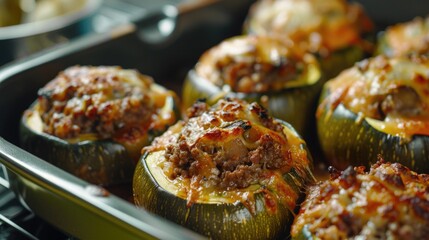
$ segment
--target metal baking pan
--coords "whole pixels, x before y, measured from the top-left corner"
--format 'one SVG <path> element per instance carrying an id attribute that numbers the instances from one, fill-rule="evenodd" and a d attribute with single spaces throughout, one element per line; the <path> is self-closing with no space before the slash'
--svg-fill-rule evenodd
<path id="1" fill-rule="evenodd" d="M 119 27 L 107 33 L 90 35 L 76 40 L 60 48 L 47 50 L 31 57 L 6 65 L 0 69 L 0 108 L 2 113 L 0 117 L 0 162 L 8 168 L 10 186 L 23 203 L 36 214 L 65 232 L 75 237 L 85 239 L 131 239 L 146 238 L 173 239 L 199 239 L 203 237 L 159 217 L 137 208 L 130 202 L 131 190 L 130 186 L 126 186 L 122 189 L 104 189 L 87 183 L 71 175 L 18 147 L 18 127 L 20 116 L 36 97 L 37 90 L 44 85 L 60 71 L 72 65 L 118 65 L 124 68 L 133 68 L 152 76 L 159 83 L 171 89 L 178 91 L 187 70 L 191 68 L 203 51 L 227 37 L 237 34 L 251 1 L 189 1 L 177 6 L 166 6 L 160 11 L 156 11 L 131 24 Z"/>
<path id="2" fill-rule="evenodd" d="M 60 48 L 48 50 L 19 61 L 0 67 L 0 162 L 8 168 L 10 186 L 23 203 L 36 214 L 65 232 L 75 237 L 85 239 L 136 239 L 141 238 L 178 239 L 199 239 L 204 237 L 184 228 L 136 207 L 130 201 L 130 187 L 124 187 L 125 195 L 116 189 L 108 190 L 92 185 L 71 175 L 18 147 L 18 127 L 20 118 L 24 110 L 36 99 L 37 91 L 62 70 L 73 65 L 118 65 L 124 68 L 134 68 L 153 77 L 159 83 L 180 93 L 182 82 L 188 70 L 195 64 L 202 52 L 226 38 L 240 33 L 244 18 L 252 1 L 248 0 L 233 1 L 225 0 L 199 0 L 175 7 L 167 6 L 161 11 L 157 11 L 147 15 L 133 24 L 128 24 L 102 34 L 94 34 L 75 40 Z M 404 15 L 405 11 L 389 9 L 389 14 L 401 14 L 400 19 L 390 18 L 385 14 L 378 19 L 383 26 L 400 21 L 410 20 L 413 16 L 427 14 L 428 5 L 418 2 L 422 8 L 416 9 L 421 12 Z M 382 1 L 361 1 L 377 21 L 377 13 L 373 10 L 378 8 Z"/>

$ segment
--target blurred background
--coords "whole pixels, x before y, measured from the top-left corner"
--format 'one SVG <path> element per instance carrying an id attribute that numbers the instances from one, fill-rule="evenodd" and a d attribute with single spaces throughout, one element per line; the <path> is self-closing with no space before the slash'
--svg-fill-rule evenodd
<path id="1" fill-rule="evenodd" d="M 88 34 L 104 32 L 122 24 L 135 21 L 166 5 L 176 5 L 188 2 L 208 2 L 214 0 L 0 0 L 0 66 L 13 60 L 21 58 L 44 49 L 65 44 L 72 39 Z M 417 15 L 427 15 L 429 10 L 429 1 L 413 0 L 405 2 L 401 0 L 350 0 L 360 2 L 374 21 L 383 26 L 396 22 L 406 21 Z"/>
<path id="2" fill-rule="evenodd" d="M 19 59 L 47 48 L 55 47 L 59 47 L 64 44 L 75 38 L 81 37 L 88 34 L 106 32 L 117 26 L 138 20 L 166 5 L 176 5 L 186 2 L 195 2 L 199 0 L 158 0 L 154 1 L 150 0 L 0 0 L 0 66 L 5 64 L 15 59 Z"/>

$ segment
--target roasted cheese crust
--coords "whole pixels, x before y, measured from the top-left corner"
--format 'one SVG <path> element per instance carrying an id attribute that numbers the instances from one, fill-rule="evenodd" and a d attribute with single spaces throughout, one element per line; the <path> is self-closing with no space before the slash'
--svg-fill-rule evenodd
<path id="1" fill-rule="evenodd" d="M 38 100 L 34 110 L 40 115 L 43 125 L 43 132 L 67 140 L 82 140 L 87 136 L 91 136 L 97 139 L 107 139 L 112 138 L 125 141 L 129 139 L 138 138 L 142 135 L 146 135 L 149 130 L 161 130 L 175 122 L 175 115 L 171 112 L 167 114 L 162 112 L 162 108 L 166 103 L 168 97 L 174 97 L 173 93 L 155 85 L 150 77 L 141 74 L 134 70 L 128 70 L 117 67 L 74 66 L 63 71 L 38 92 Z M 31 110 L 25 114 L 33 114 Z"/>
<path id="2" fill-rule="evenodd" d="M 408 22 L 398 24 L 391 26 L 384 32 L 383 37 L 386 45 L 384 49 L 379 49 L 381 53 L 383 53 L 390 57 L 399 56 L 403 56 L 414 53 L 421 54 L 429 53 L 429 16 L 425 18 L 418 17 Z"/>
<path id="3" fill-rule="evenodd" d="M 365 172 L 363 167 L 349 168 L 340 173 L 331 173 L 331 179 L 319 183 L 308 190 L 308 196 L 302 205 L 301 209 L 292 226 L 292 237 L 298 238 L 300 234 L 313 237 L 312 239 L 427 239 L 429 235 L 429 174 L 418 174 L 398 163 L 385 163 L 379 162 L 371 167 L 370 172 Z"/>
<path id="4" fill-rule="evenodd" d="M 393 58 L 389 58 L 382 56 L 378 56 L 374 58 L 365 60 L 358 63 L 353 67 L 343 72 L 337 77 L 331 80 L 325 85 L 327 96 L 322 102 L 319 107 L 319 112 L 328 107 L 332 112 L 337 106 L 341 104 L 354 113 L 359 115 L 360 119 L 365 119 L 374 127 L 380 131 L 397 136 L 408 138 L 416 134 L 429 135 L 429 59 L 423 56 L 414 56 Z"/>
<path id="5" fill-rule="evenodd" d="M 312 52 L 316 52 L 322 55 L 327 55 L 334 51 L 355 45 L 363 45 L 362 35 L 373 30 L 373 24 L 364 13 L 360 5 L 356 4 L 350 4 L 343 0 L 259 0 L 252 8 L 249 14 L 246 27 L 250 33 L 261 35 L 273 35 L 285 38 L 289 38 L 301 48 Z"/>
<path id="6" fill-rule="evenodd" d="M 218 45 L 210 49 L 201 56 L 198 63 L 195 68 L 197 75 L 221 88 L 226 87 L 235 92 L 252 93 L 262 93 L 270 91 L 276 91 L 291 87 L 304 86 L 310 85 L 319 80 L 318 64 L 316 60 L 312 55 L 301 52 L 290 42 L 263 36 L 239 36 L 224 40 Z"/>
<path id="7" fill-rule="evenodd" d="M 304 141 L 283 124 L 269 117 L 266 111 L 256 103 L 249 104 L 241 100 L 220 100 L 217 104 L 209 108 L 205 103 L 200 102 L 195 104 L 188 112 L 189 119 L 172 126 L 165 134 L 155 139 L 152 145 L 143 149 L 147 153 L 164 151 L 155 164 L 158 168 L 162 168 L 164 173 L 178 189 L 177 196 L 187 199 L 189 204 L 200 201 L 204 202 L 211 198 L 222 198 L 225 203 L 241 202 L 249 205 L 250 209 L 254 208 L 253 196 L 257 193 L 264 193 L 267 198 L 271 197 L 275 201 L 281 201 L 293 211 L 298 196 L 287 182 L 283 179 L 283 175 L 293 171 L 305 179 L 313 179 L 308 175 L 311 164 L 310 157 L 303 145 Z M 300 185 L 304 183 L 292 183 Z"/>

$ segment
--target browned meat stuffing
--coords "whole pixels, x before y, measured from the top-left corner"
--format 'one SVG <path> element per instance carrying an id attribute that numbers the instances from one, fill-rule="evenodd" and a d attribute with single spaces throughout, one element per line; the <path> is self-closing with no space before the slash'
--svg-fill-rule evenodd
<path id="1" fill-rule="evenodd" d="M 243 101 L 234 101 L 222 100 L 210 108 L 204 103 L 198 103 L 190 110 L 187 122 L 181 122 L 180 130 L 171 131 L 160 138 L 156 139 L 153 148 L 165 148 L 165 160 L 172 163 L 172 168 L 167 171 L 170 179 L 183 178 L 190 178 L 207 187 L 215 187 L 227 190 L 247 187 L 256 183 L 260 183 L 263 178 L 267 177 L 267 170 L 274 170 L 287 171 L 298 161 L 301 167 L 309 164 L 305 150 L 299 147 L 302 141 L 287 137 L 282 124 L 268 116 L 266 110 L 262 108 L 256 103 L 248 104 Z M 294 156 L 299 160 L 293 159 Z"/>
<path id="2" fill-rule="evenodd" d="M 319 114 L 326 108 L 333 111 L 341 104 L 351 111 L 359 115 L 363 118 L 370 118 L 379 121 L 372 121 L 372 125 L 381 131 L 394 135 L 400 135 L 408 138 L 414 134 L 429 135 L 429 59 L 424 56 L 416 56 L 389 58 L 384 56 L 378 56 L 373 58 L 361 61 L 351 68 L 344 71 L 335 78 L 327 82 L 325 86 L 326 90 L 329 94 L 322 102 L 319 107 Z"/>
<path id="3" fill-rule="evenodd" d="M 321 182 L 309 189 L 307 198 L 303 204 L 299 214 L 295 220 L 292 230 L 292 237 L 296 237 L 304 232 L 318 239 L 427 239 L 429 235 L 429 175 L 415 173 L 399 163 L 385 163 L 379 162 L 371 167 L 370 172 L 365 172 L 363 167 L 349 168 L 341 173 L 333 171 L 330 180 Z"/>
<path id="4" fill-rule="evenodd" d="M 407 22 L 400 23 L 395 25 L 389 26 L 383 34 L 378 46 L 378 53 L 387 55 L 388 57 L 403 56 L 415 53 L 420 54 L 429 54 L 429 16 L 424 17 L 426 18 L 419 17 Z"/>
<path id="5" fill-rule="evenodd" d="M 83 134 L 95 134 L 102 138 L 109 138 L 125 134 L 135 134 L 148 126 L 155 109 L 151 94 L 149 90 L 152 83 L 152 79 L 133 70 L 124 70 L 118 67 L 85 67 L 77 66 L 66 69 L 39 91 L 38 104 L 38 110 L 44 123 L 43 132 L 65 139 L 75 138 Z"/>
<path id="6" fill-rule="evenodd" d="M 289 87 L 310 85 L 318 80 L 319 75 L 317 70 L 318 66 L 315 58 L 311 55 L 301 52 L 289 42 L 276 39 L 265 36 L 239 36 L 224 41 L 203 54 L 196 66 L 196 71 L 199 76 L 207 80 L 220 87 L 227 86 L 234 92 L 243 92 L 245 93 L 275 91 L 282 90 Z"/>
<path id="7" fill-rule="evenodd" d="M 296 46 L 311 52 L 317 53 L 322 56 L 326 56 L 335 51 L 352 46 L 364 46 L 368 43 L 361 37 L 366 33 L 373 31 L 373 24 L 360 5 L 355 2 L 351 3 L 345 0 L 259 0 L 251 7 L 245 27 L 250 33 L 261 35 L 275 35 L 283 38 L 288 37 L 296 44 Z"/>

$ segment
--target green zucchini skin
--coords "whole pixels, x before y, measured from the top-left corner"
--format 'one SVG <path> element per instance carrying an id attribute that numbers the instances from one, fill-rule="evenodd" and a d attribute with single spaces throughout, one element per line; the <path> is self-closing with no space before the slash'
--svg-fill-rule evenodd
<path id="1" fill-rule="evenodd" d="M 290 209 L 277 201 L 277 210 L 271 213 L 266 207 L 267 202 L 262 193 L 255 194 L 255 212 L 253 215 L 243 203 L 229 204 L 231 203 L 218 204 L 199 202 L 194 203 L 190 206 L 187 205 L 187 200 L 177 196 L 163 188 L 157 181 L 151 172 L 149 163 L 155 152 L 146 152 L 142 157 L 136 168 L 133 183 L 134 201 L 137 206 L 143 207 L 147 210 L 208 237 L 211 239 L 287 239 L 290 235 L 290 227 L 297 212 L 300 204 L 304 198 L 303 189 L 307 184 L 314 183 L 315 180 L 311 172 L 312 166 L 312 159 L 305 143 L 300 146 L 307 151 L 311 166 L 299 173 L 293 168 L 287 173 L 282 176 L 295 193 L 299 196 L 295 209 Z M 294 134 L 298 136 L 298 133 L 289 124 L 281 121 L 287 128 L 292 129 Z"/>
<path id="2" fill-rule="evenodd" d="M 329 110 L 325 107 L 317 120 L 318 136 L 321 148 L 328 162 L 338 169 L 345 169 L 348 165 L 357 166 L 362 165 L 367 167 L 376 162 L 380 155 L 385 161 L 392 162 L 398 162 L 417 172 L 429 173 L 429 136 L 419 135 L 413 136 L 411 140 L 407 140 L 400 137 L 381 132 L 375 129 L 364 119 L 358 122 L 358 115 L 345 108 L 341 103 L 332 113 L 330 116 L 326 116 Z"/>
<path id="3" fill-rule="evenodd" d="M 381 55 L 392 56 L 393 54 L 393 50 L 387 41 L 386 32 L 384 31 L 385 32 L 380 32 L 377 37 L 377 43 L 374 52 L 373 56 Z"/>
<path id="4" fill-rule="evenodd" d="M 255 202 L 256 210 L 253 216 L 249 211 L 242 203 L 234 204 L 215 204 L 195 203 L 191 206 L 187 208 L 187 201 L 168 192 L 158 185 L 149 172 L 145 159 L 136 168 L 134 184 L 134 189 L 141 189 L 141 191 L 134 191 L 134 195 L 137 205 L 141 206 L 154 213 L 204 235 L 212 239 L 278 239 L 289 235 L 290 227 L 294 217 L 294 213 L 283 205 L 279 204 L 276 213 L 269 213 L 265 208 L 265 200 L 261 193 L 255 196 Z M 295 174 L 290 176 L 290 181 L 293 181 L 292 176 L 297 177 Z M 295 188 L 296 193 L 299 193 L 299 189 Z"/>
<path id="5" fill-rule="evenodd" d="M 110 185 L 129 182 L 132 176 L 134 170 L 135 162 L 129 155 L 127 151 L 123 145 L 107 140 L 87 141 L 76 143 L 70 143 L 57 137 L 48 134 L 35 132 L 27 125 L 25 117 L 20 122 L 20 142 L 22 148 L 64 170 L 82 179 L 94 184 L 101 185 Z"/>
<path id="6" fill-rule="evenodd" d="M 290 226 L 294 218 L 294 213 L 284 205 L 278 204 L 277 209 L 275 213 L 271 213 L 266 210 L 264 198 L 262 194 L 256 194 L 255 199 L 256 210 L 253 216 L 249 211 L 242 203 L 234 204 L 217 204 L 195 203 L 188 207 L 187 201 L 168 192 L 158 185 L 150 173 L 146 160 L 151 157 L 148 153 L 137 166 L 135 173 L 134 186 L 133 184 L 135 203 L 154 213 L 213 239 L 277 239 L 287 237 L 290 231 Z M 292 172 L 284 176 L 294 186 L 294 190 L 297 194 L 301 194 L 298 186 L 293 182 L 300 177 L 296 173 Z"/>
<path id="7" fill-rule="evenodd" d="M 223 92 L 222 89 L 212 84 L 207 80 L 201 77 L 192 69 L 188 74 L 183 86 L 183 98 L 182 102 L 185 109 L 191 106 L 199 99 L 206 99 L 208 104 L 214 104 L 219 98 L 227 97 L 243 99 L 250 102 L 257 102 L 266 108 L 273 117 L 283 120 L 291 124 L 301 135 L 305 136 L 307 132 L 307 128 L 314 119 L 314 114 L 319 92 L 322 85 L 319 81 L 314 84 L 309 86 L 290 88 L 279 91 L 274 91 L 266 93 L 249 93 Z"/>
<path id="8" fill-rule="evenodd" d="M 135 145 L 134 149 L 128 149 L 122 144 L 111 139 L 87 140 L 73 143 L 62 139 L 55 136 L 34 130 L 28 123 L 28 114 L 23 114 L 20 123 L 20 146 L 27 151 L 68 172 L 90 183 L 98 185 L 108 186 L 132 182 L 135 167 L 141 155 L 140 151 L 142 147 L 148 145 L 157 136 L 161 135 L 168 126 L 163 130 L 159 129 L 156 130 L 152 129 L 148 130 L 147 138 Z M 180 110 L 178 101 L 174 95 L 167 98 L 173 103 L 170 111 L 177 121 L 180 115 Z M 36 100 L 29 109 L 34 109 L 37 103 Z"/>
<path id="9" fill-rule="evenodd" d="M 321 67 L 322 77 L 322 83 L 327 81 L 335 77 L 344 70 L 352 66 L 357 62 L 369 56 L 368 52 L 361 47 L 357 46 L 351 46 L 346 48 L 337 50 L 333 52 L 327 56 L 323 56 L 317 55 L 317 58 Z M 317 90 L 322 91 L 323 83 Z"/>
<path id="10" fill-rule="evenodd" d="M 351 47 L 343 49 L 323 58 L 317 57 L 320 65 L 321 77 L 316 83 L 306 86 L 289 88 L 278 91 L 273 91 L 262 93 L 244 93 L 228 91 L 228 92 L 223 91 L 220 87 L 216 86 L 204 78 L 198 75 L 194 69 L 189 71 L 183 85 L 182 96 L 182 101 L 183 109 L 186 109 L 193 105 L 198 99 L 206 99 L 208 104 L 214 104 L 219 98 L 228 97 L 243 99 L 250 102 L 255 101 L 259 103 L 266 108 L 273 117 L 284 120 L 292 125 L 307 140 L 309 135 L 314 135 L 314 129 L 311 127 L 315 125 L 314 115 L 316 108 L 318 99 L 324 83 L 331 78 L 334 77 L 343 70 L 353 65 L 356 61 L 360 60 L 365 56 L 365 52 L 359 47 Z"/>

